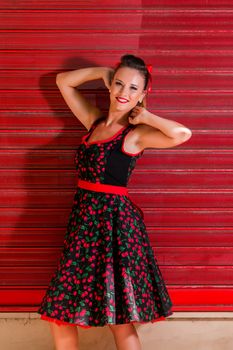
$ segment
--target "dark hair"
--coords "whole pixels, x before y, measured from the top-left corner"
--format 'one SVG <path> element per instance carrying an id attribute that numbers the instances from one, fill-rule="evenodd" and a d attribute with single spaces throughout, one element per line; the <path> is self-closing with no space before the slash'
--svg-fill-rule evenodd
<path id="1" fill-rule="evenodd" d="M 149 79 L 151 79 L 151 75 L 143 59 L 137 56 L 130 54 L 126 54 L 122 56 L 121 55 L 121 60 L 117 65 L 114 70 L 113 76 L 114 76 L 117 70 L 122 67 L 130 67 L 135 69 L 139 71 L 143 76 L 145 80 L 144 90 L 145 89 L 148 87 Z"/>

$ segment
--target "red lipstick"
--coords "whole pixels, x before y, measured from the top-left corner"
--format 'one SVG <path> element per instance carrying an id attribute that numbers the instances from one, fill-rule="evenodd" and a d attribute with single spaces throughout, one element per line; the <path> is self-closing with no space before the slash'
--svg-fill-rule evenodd
<path id="1" fill-rule="evenodd" d="M 128 100 L 120 97 L 116 97 L 117 101 L 121 103 L 127 103 L 128 101 Z"/>

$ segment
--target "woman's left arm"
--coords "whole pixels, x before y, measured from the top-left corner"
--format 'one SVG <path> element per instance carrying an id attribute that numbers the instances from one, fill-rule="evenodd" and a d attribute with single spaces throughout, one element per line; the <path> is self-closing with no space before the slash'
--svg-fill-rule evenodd
<path id="1" fill-rule="evenodd" d="M 150 112 L 146 109 L 144 107 L 136 106 L 132 111 L 129 117 L 129 122 L 134 125 L 138 124 L 137 128 L 138 140 L 138 144 L 141 149 L 150 148 L 166 148 L 173 147 L 182 143 L 186 142 L 192 135 L 192 131 L 184 125 L 172 120 L 160 117 Z"/>

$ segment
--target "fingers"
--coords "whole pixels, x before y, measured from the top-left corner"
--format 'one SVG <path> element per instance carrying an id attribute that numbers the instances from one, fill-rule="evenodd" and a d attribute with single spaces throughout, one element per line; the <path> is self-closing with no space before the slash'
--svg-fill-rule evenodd
<path id="1" fill-rule="evenodd" d="M 136 116 L 139 112 L 140 114 L 140 111 L 138 107 L 134 107 L 132 110 L 131 115 Z"/>

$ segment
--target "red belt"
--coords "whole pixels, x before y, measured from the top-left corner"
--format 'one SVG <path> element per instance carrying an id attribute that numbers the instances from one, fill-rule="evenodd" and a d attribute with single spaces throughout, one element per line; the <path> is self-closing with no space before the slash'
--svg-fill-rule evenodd
<path id="1" fill-rule="evenodd" d="M 99 192 L 103 192 L 117 194 L 129 196 L 128 190 L 127 187 L 121 186 L 117 186 L 106 184 L 98 183 L 94 183 L 84 180 L 78 179 L 77 186 L 81 188 L 87 189 Z M 144 218 L 144 214 L 141 208 L 137 205 L 130 199 L 133 205 L 135 205 L 140 212 L 143 218 Z"/>
<path id="2" fill-rule="evenodd" d="M 121 186 L 117 186 L 106 184 L 98 183 L 94 183 L 84 180 L 78 179 L 78 187 L 84 188 L 85 189 L 89 189 L 95 191 L 101 192 L 105 192 L 123 195 L 128 195 L 128 191 L 127 187 Z"/>

